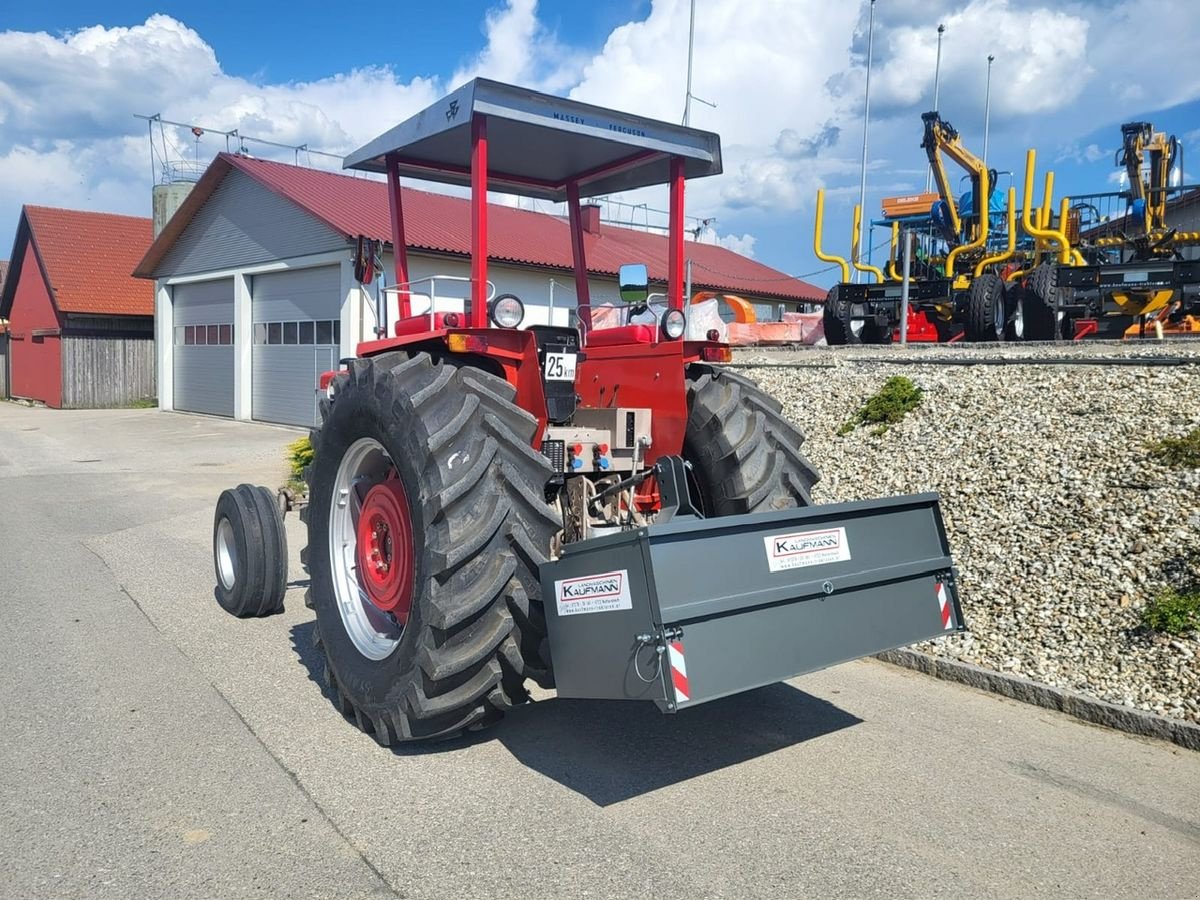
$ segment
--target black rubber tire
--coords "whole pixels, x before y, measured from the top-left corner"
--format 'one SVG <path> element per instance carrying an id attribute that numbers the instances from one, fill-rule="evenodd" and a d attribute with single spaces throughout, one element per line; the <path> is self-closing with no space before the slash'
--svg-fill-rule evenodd
<path id="1" fill-rule="evenodd" d="M 527 697 L 525 677 L 549 678 L 540 654 L 545 634 L 537 568 L 548 559 L 552 537 L 562 528 L 560 518 L 545 501 L 545 486 L 553 471 L 547 459 L 530 447 L 537 421 L 513 403 L 514 389 L 504 380 L 480 370 L 435 362 L 426 354 L 391 354 L 352 362 L 348 373 L 337 378 L 334 401 L 321 403 L 324 422 L 315 439 L 308 512 L 310 602 L 317 616 L 316 642 L 325 655 L 327 684 L 333 701 L 343 713 L 384 746 L 411 740 L 448 737 L 484 726 Z M 361 654 L 347 634 L 335 600 L 328 543 L 329 518 L 338 467 L 347 449 L 360 437 L 372 437 L 387 450 L 409 497 L 415 543 L 414 602 L 396 648 L 376 662 Z"/>
<path id="2" fill-rule="evenodd" d="M 281 612 L 284 608 L 284 597 L 287 585 L 288 565 L 288 548 L 282 513 L 278 504 L 277 493 L 262 486 L 250 486 L 250 491 L 254 498 L 259 515 L 259 523 L 262 531 L 263 543 L 264 574 L 262 608 L 272 612 Z"/>
<path id="3" fill-rule="evenodd" d="M 967 308 L 966 339 L 972 342 L 987 342 L 1003 340 L 1006 328 L 1006 314 L 1004 285 L 999 276 L 992 273 L 985 273 L 973 279 L 969 289 Z"/>
<path id="4" fill-rule="evenodd" d="M 261 617 L 282 611 L 286 579 L 286 544 L 283 540 L 282 523 L 276 528 L 277 511 L 265 510 L 263 505 L 274 505 L 265 489 L 243 483 L 236 488 L 223 491 L 216 505 L 213 529 L 213 552 L 216 583 L 214 594 L 220 606 L 229 613 L 240 618 Z M 228 521 L 230 529 L 227 572 L 223 574 L 221 552 L 218 541 L 223 521 Z"/>
<path id="5" fill-rule="evenodd" d="M 860 338 L 862 344 L 887 345 L 893 343 L 894 333 L 894 329 L 886 326 L 881 326 L 874 322 L 865 322 L 863 326 Z"/>
<path id="6" fill-rule="evenodd" d="M 1006 289 L 1007 311 L 1007 319 L 1005 331 L 1005 339 L 1009 341 L 1021 341 L 1026 340 L 1026 309 L 1025 290 L 1020 284 L 1010 284 Z"/>
<path id="7" fill-rule="evenodd" d="M 691 465 L 706 516 L 723 516 L 811 505 L 811 490 L 821 476 L 800 450 L 805 436 L 781 415 L 781 405 L 751 380 L 726 369 L 695 365 L 688 368 L 688 416 L 683 455 Z"/>
<path id="8" fill-rule="evenodd" d="M 823 312 L 823 321 L 826 344 L 835 346 L 860 343 L 860 338 L 852 331 L 850 313 L 850 304 L 839 299 L 839 288 L 835 285 L 827 294 Z"/>
<path id="9" fill-rule="evenodd" d="M 1055 339 L 1057 330 L 1056 271 L 1052 264 L 1044 263 L 1033 269 L 1027 278 L 1023 293 L 1025 304 L 1025 339 L 1033 341 L 1050 341 Z"/>

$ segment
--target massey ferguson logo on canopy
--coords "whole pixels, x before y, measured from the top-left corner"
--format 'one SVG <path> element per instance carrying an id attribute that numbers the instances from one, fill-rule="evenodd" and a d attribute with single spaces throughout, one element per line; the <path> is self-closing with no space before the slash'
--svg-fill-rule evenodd
<path id="1" fill-rule="evenodd" d="M 559 616 L 586 613 L 605 612 L 632 608 L 631 597 L 628 585 L 628 570 L 621 570 L 555 581 L 555 592 Z"/>
<path id="2" fill-rule="evenodd" d="M 763 537 L 770 572 L 774 572 L 852 559 L 844 526 L 843 527 Z"/>

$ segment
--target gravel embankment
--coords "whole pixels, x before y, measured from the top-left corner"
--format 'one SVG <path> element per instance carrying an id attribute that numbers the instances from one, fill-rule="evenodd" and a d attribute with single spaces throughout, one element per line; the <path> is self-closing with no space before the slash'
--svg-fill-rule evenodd
<path id="1" fill-rule="evenodd" d="M 852 348 L 738 352 L 734 364 L 781 400 L 786 416 L 806 430 L 808 455 L 824 473 L 815 498 L 821 503 L 931 490 L 941 493 L 970 633 L 924 644 L 921 649 L 1174 717 L 1200 722 L 1200 634 L 1171 638 L 1145 633 L 1139 626 L 1140 610 L 1163 587 L 1200 579 L 1200 470 L 1170 469 L 1147 458 L 1147 441 L 1200 427 L 1200 342 L 1146 345 L 1095 344 L 998 347 Z M 926 393 L 922 406 L 879 438 L 863 427 L 842 438 L 834 432 L 889 376 L 910 376 Z M 937 359 L 995 357 L 1183 357 L 1198 366 L 935 365 Z M 894 365 L 879 360 L 903 358 L 922 361 L 915 365 Z"/>

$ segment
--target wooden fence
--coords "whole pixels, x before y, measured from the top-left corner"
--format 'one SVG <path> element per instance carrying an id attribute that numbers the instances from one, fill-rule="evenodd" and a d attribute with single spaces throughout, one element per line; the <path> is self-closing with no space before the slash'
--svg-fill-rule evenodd
<path id="1" fill-rule="evenodd" d="M 156 397 L 155 347 L 152 321 L 134 323 L 117 321 L 112 324 L 78 320 L 69 323 L 61 338 L 63 383 L 62 408 L 96 408 L 128 406 L 136 401 Z"/>

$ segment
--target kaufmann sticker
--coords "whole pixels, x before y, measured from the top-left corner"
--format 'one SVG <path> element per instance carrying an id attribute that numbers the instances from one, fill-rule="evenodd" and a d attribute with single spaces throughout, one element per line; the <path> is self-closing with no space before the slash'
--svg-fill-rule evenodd
<path id="1" fill-rule="evenodd" d="M 769 570 L 775 572 L 836 562 L 850 560 L 851 554 L 844 526 L 831 529 L 770 536 L 764 538 Z"/>
<path id="2" fill-rule="evenodd" d="M 556 581 L 555 588 L 558 614 L 562 616 L 589 613 L 598 613 L 632 608 L 627 569 L 606 573 Z"/>

